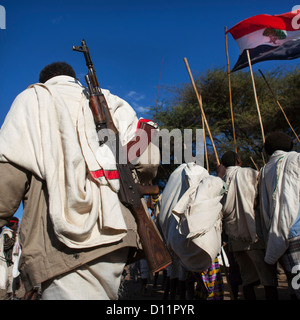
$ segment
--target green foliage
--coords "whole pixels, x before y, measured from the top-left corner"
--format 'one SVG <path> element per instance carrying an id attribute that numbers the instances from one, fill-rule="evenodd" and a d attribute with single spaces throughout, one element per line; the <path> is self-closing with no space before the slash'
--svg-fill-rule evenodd
<path id="1" fill-rule="evenodd" d="M 267 36 L 270 37 L 270 42 L 271 42 L 275 43 L 277 39 L 281 40 L 286 38 L 286 34 L 283 30 L 270 28 L 266 28 L 263 33 L 263 36 Z"/>
<path id="2" fill-rule="evenodd" d="M 231 74 L 231 85 L 235 131 L 238 151 L 243 161 L 243 165 L 254 167 L 250 157 L 253 158 L 258 167 L 263 166 L 266 156 L 262 154 L 263 147 L 262 136 L 253 90 L 250 74 L 248 71 L 239 71 Z M 234 150 L 233 133 L 229 99 L 228 76 L 226 70 L 218 68 L 208 71 L 195 77 L 195 81 L 198 91 L 202 96 L 204 110 L 220 159 L 225 150 Z M 171 99 L 156 109 L 156 120 L 161 127 L 171 130 L 175 128 L 183 129 L 188 128 L 202 128 L 201 111 L 195 93 L 191 84 L 182 84 L 168 89 Z M 265 73 L 266 78 L 296 132 L 300 134 L 300 107 L 298 99 L 300 95 L 300 71 L 297 67 L 292 70 L 286 71 L 278 69 Z M 260 73 L 254 73 L 255 83 L 264 130 L 265 136 L 274 131 L 283 131 L 295 137 L 270 91 Z M 215 168 L 215 158 L 211 143 L 208 135 L 206 135 L 211 173 Z"/>

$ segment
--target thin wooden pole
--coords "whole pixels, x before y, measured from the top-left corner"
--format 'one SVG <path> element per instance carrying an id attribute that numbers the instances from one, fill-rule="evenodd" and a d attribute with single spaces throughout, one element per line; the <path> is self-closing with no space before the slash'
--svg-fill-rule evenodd
<path id="1" fill-rule="evenodd" d="M 230 108 L 232 124 L 233 133 L 233 137 L 235 149 L 236 154 L 237 152 L 237 146 L 235 132 L 235 128 L 233 112 L 232 98 L 231 85 L 230 69 L 229 60 L 228 48 L 227 33 L 227 26 L 225 26 L 225 45 L 226 49 L 227 65 L 228 84 L 229 86 L 229 94 Z"/>
<path id="2" fill-rule="evenodd" d="M 190 77 L 192 84 L 198 100 L 202 115 L 203 118 L 212 144 L 216 159 L 218 165 L 220 165 L 219 157 L 218 156 L 214 142 L 211 134 L 209 126 L 207 122 L 205 114 L 203 108 L 202 102 L 202 98 L 199 94 L 196 87 L 188 62 L 186 58 L 184 58 L 184 61 Z"/>
<path id="3" fill-rule="evenodd" d="M 164 59 L 164 58 L 163 56 L 160 70 L 159 78 L 158 87 L 157 93 L 156 104 L 155 108 L 154 121 L 156 120 L 156 116 L 158 103 L 159 93 L 160 85 L 162 70 Z"/>
<path id="4" fill-rule="evenodd" d="M 250 158 L 255 167 L 258 172 L 259 170 L 259 169 L 257 165 L 253 159 L 251 155 Z"/>
<path id="5" fill-rule="evenodd" d="M 209 173 L 209 167 L 208 154 L 207 149 L 206 138 L 205 125 L 204 120 L 202 115 L 201 114 L 202 122 L 203 134 L 204 142 L 205 154 L 206 164 L 207 170 Z"/>
<path id="6" fill-rule="evenodd" d="M 264 153 L 263 150 L 261 153 L 264 165 L 266 164 Z"/>
<path id="7" fill-rule="evenodd" d="M 250 60 L 249 50 L 247 50 L 247 54 L 249 66 L 251 76 L 252 80 L 254 94 L 256 106 L 257 108 L 258 115 L 261 128 L 263 143 L 265 143 L 265 139 L 264 130 L 262 122 L 260 110 L 259 106 L 258 101 L 256 90 L 254 78 L 252 70 L 251 59 Z"/>
<path id="8" fill-rule="evenodd" d="M 271 93 L 272 94 L 275 101 L 282 112 L 287 122 L 297 139 L 300 144 L 300 140 L 299 137 L 293 128 L 288 119 L 281 105 L 276 97 L 276 96 L 269 84 L 261 70 L 259 68 L 259 72 L 260 72 L 268 87 Z"/>

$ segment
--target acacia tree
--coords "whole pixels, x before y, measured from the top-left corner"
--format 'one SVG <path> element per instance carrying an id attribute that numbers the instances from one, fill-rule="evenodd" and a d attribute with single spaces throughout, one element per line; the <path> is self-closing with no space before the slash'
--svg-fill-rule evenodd
<path id="1" fill-rule="evenodd" d="M 276 44 L 276 41 L 279 40 L 286 39 L 286 34 L 283 30 L 270 28 L 266 28 L 263 33 L 263 36 L 269 37 L 270 39 L 270 43 L 272 43 Z"/>
<path id="2" fill-rule="evenodd" d="M 239 71 L 231 74 L 231 83 L 235 129 L 238 151 L 245 166 L 254 166 L 250 157 L 253 158 L 258 167 L 263 166 L 266 155 L 262 154 L 263 144 L 261 131 L 249 72 Z M 220 158 L 226 150 L 234 150 L 233 134 L 229 103 L 228 79 L 226 70 L 220 68 L 207 71 L 203 74 L 196 75 L 195 80 L 197 90 L 202 96 L 204 111 Z M 156 108 L 156 120 L 161 128 L 166 128 L 170 130 L 175 128 L 184 129 L 191 129 L 202 128 L 202 122 L 200 108 L 193 88 L 190 83 L 185 83 L 178 86 L 164 88 L 170 98 Z M 296 68 L 288 71 L 278 69 L 265 73 L 266 78 L 281 104 L 295 131 L 300 133 L 300 106 L 298 102 L 300 87 L 300 70 Z M 283 131 L 288 133 L 294 138 L 290 128 L 265 82 L 259 73 L 254 74 L 265 136 L 273 131 Z M 206 136 L 211 172 L 215 167 L 215 159 L 210 139 Z M 174 169 L 174 165 L 170 165 L 168 171 L 164 165 L 165 176 Z"/>

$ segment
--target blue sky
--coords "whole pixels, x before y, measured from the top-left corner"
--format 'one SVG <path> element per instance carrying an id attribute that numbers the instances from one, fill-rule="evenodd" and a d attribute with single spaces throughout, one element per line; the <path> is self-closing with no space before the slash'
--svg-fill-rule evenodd
<path id="1" fill-rule="evenodd" d="M 159 80 L 161 87 L 190 82 L 183 58 L 187 58 L 193 75 L 215 67 L 225 67 L 226 61 L 224 26 L 231 27 L 243 19 L 259 14 L 279 14 L 290 11 L 296 5 L 300 4 L 294 1 L 259 1 L 255 0 L 235 1 L 158 0 L 117 0 L 97 1 L 87 0 L 83 1 L 73 0 L 29 1 L 0 0 L 0 4 L 6 8 L 6 29 L 0 30 L 0 124 L 2 124 L 14 98 L 29 85 L 38 81 L 39 72 L 45 65 L 55 61 L 66 61 L 73 66 L 79 79 L 83 84 L 86 71 L 83 55 L 72 50 L 72 45 L 80 45 L 81 39 L 85 39 L 90 50 L 101 86 L 128 101 L 135 109 L 139 116 L 147 116 L 146 109 L 156 104 Z M 253 66 L 254 70 L 261 69 L 266 70 L 275 66 L 289 66 L 298 65 L 298 60 L 264 62 Z M 231 68 L 238 59 L 239 50 L 234 40 L 228 35 L 229 54 Z M 159 100 L 164 100 L 164 91 L 159 90 Z"/>

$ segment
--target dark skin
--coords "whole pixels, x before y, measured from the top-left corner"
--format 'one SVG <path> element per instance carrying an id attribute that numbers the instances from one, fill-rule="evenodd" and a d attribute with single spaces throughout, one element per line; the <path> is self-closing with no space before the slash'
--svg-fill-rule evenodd
<path id="1" fill-rule="evenodd" d="M 221 164 L 217 166 L 216 170 L 217 172 L 217 176 L 221 178 L 221 180 L 224 176 L 226 171 L 226 167 L 222 164 Z M 242 164 L 242 161 L 240 157 L 238 155 L 238 157 L 235 163 L 235 166 L 240 166 L 241 168 Z"/>
<path id="2" fill-rule="evenodd" d="M 16 235 L 18 228 L 18 222 L 14 222 L 10 228 L 12 231 L 13 229 L 13 237 L 16 237 Z"/>

